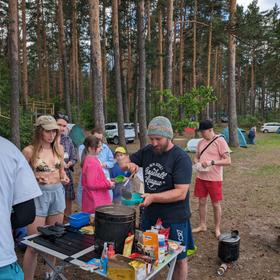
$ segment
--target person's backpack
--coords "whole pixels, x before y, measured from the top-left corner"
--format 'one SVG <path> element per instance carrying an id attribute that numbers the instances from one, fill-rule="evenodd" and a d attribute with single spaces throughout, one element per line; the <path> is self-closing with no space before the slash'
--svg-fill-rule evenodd
<path id="1" fill-rule="evenodd" d="M 251 139 L 255 137 L 255 132 L 252 130 L 250 130 L 248 134 L 248 138 Z"/>

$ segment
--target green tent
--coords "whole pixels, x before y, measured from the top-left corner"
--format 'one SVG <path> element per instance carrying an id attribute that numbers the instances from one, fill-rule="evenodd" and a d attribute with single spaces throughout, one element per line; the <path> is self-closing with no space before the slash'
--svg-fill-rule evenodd
<path id="1" fill-rule="evenodd" d="M 246 147 L 247 149 L 246 132 L 246 131 L 242 129 L 238 128 L 237 131 L 238 135 L 238 139 L 240 147 Z M 225 128 L 222 133 L 222 134 L 224 137 L 227 143 L 229 143 L 229 129 L 227 128 Z"/>
<path id="2" fill-rule="evenodd" d="M 77 148 L 82 144 L 83 144 L 85 137 L 84 131 L 82 127 L 79 125 L 77 124 L 73 126 L 68 135 L 72 140 L 76 148 L 77 146 Z"/>

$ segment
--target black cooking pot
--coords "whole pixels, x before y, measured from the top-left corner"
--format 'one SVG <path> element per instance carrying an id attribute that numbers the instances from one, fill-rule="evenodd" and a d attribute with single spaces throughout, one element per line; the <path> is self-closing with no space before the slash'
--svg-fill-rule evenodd
<path id="1" fill-rule="evenodd" d="M 239 256 L 240 240 L 239 231 L 235 230 L 229 233 L 225 233 L 220 235 L 219 239 L 218 250 L 218 256 L 221 260 L 222 262 L 227 263 L 232 262 L 237 260 Z"/>

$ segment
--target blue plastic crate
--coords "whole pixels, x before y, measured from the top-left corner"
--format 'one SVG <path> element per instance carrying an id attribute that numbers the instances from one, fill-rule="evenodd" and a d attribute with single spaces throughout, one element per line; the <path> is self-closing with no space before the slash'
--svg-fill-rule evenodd
<path id="1" fill-rule="evenodd" d="M 89 224 L 90 220 L 90 214 L 88 213 L 81 212 L 79 213 L 75 213 L 70 215 L 69 218 L 69 222 L 71 227 L 76 228 L 81 228 L 81 227 Z"/>

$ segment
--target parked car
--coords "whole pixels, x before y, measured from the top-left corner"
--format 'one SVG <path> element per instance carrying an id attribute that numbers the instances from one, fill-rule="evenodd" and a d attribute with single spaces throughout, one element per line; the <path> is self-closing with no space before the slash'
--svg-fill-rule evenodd
<path id="1" fill-rule="evenodd" d="M 135 124 L 133 122 L 129 122 L 131 123 L 127 123 L 130 125 L 134 128 L 135 128 Z M 137 131 L 138 135 L 140 131 L 139 128 L 139 123 L 137 123 Z"/>
<path id="2" fill-rule="evenodd" d="M 118 128 L 118 123 L 114 122 L 110 123 L 106 123 L 105 126 L 105 135 L 108 142 L 112 142 L 116 145 L 120 144 L 119 143 Z M 124 125 L 125 139 L 127 143 L 131 143 L 134 142 L 135 138 L 135 131 L 133 126 L 129 123 L 124 123 Z"/>
<path id="3" fill-rule="evenodd" d="M 225 116 L 221 116 L 221 122 L 223 123 L 227 123 L 228 121 L 228 116 L 224 115 Z"/>
<path id="4" fill-rule="evenodd" d="M 275 122 L 272 122 L 268 123 L 264 123 L 264 124 L 261 128 L 260 130 L 264 133 L 266 133 L 271 132 L 276 133 L 280 126 L 280 123 Z"/>

